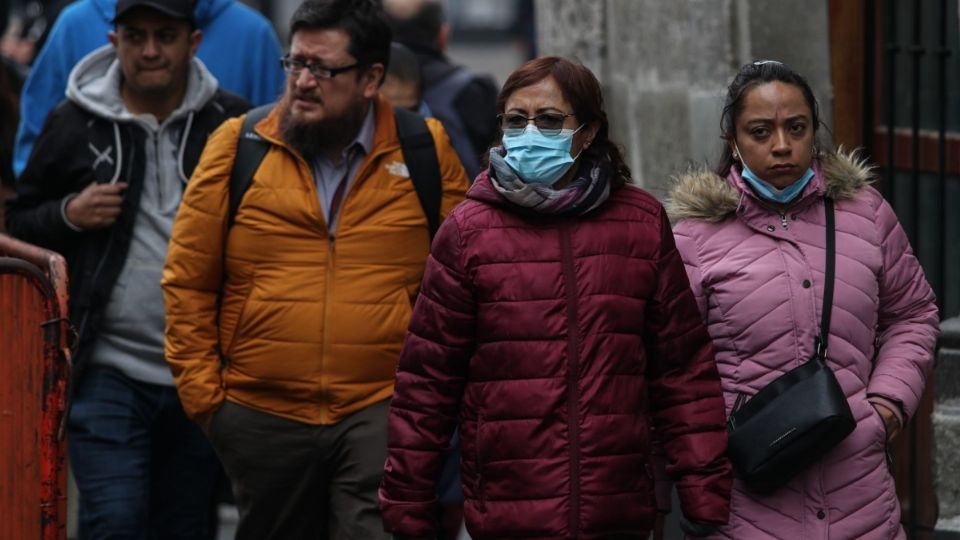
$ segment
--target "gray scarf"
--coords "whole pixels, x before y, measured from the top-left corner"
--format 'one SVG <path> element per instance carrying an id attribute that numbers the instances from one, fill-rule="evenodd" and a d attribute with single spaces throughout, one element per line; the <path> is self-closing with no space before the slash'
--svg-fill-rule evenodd
<path id="1" fill-rule="evenodd" d="M 611 169 L 603 163 L 593 160 L 581 160 L 574 179 L 567 187 L 556 189 L 549 185 L 523 182 L 516 173 L 505 161 L 502 155 L 502 148 L 492 148 L 489 154 L 491 183 L 497 191 L 513 204 L 544 214 L 557 215 L 583 215 L 598 207 L 610 197 Z"/>

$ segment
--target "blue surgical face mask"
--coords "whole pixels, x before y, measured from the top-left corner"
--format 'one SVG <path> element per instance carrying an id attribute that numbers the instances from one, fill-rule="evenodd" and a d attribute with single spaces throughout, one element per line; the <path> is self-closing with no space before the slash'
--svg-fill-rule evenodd
<path id="1" fill-rule="evenodd" d="M 763 180 L 752 171 L 741 158 L 742 169 L 741 176 L 754 190 L 761 198 L 774 202 L 784 204 L 791 202 L 800 194 L 815 174 L 814 170 L 809 166 L 802 176 L 791 184 L 783 189 L 779 189 Z M 738 155 L 742 156 L 739 150 L 735 145 Z"/>
<path id="2" fill-rule="evenodd" d="M 561 178 L 576 160 L 570 153 L 574 134 L 582 128 L 561 130 L 559 134 L 551 136 L 544 135 L 531 123 L 522 132 L 515 134 L 504 134 L 502 141 L 506 152 L 505 161 L 525 183 L 537 183 L 551 185 Z"/>

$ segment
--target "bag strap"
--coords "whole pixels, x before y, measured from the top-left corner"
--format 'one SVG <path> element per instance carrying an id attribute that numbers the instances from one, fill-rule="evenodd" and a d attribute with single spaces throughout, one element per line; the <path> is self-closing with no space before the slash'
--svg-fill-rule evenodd
<path id="1" fill-rule="evenodd" d="M 835 239 L 835 221 L 834 202 L 830 197 L 825 197 L 826 231 L 826 253 L 825 278 L 823 298 L 822 316 L 820 328 L 820 334 L 815 341 L 816 356 L 822 361 L 826 361 L 827 343 L 829 334 L 832 308 L 835 276 L 835 260 L 836 256 Z"/>
<path id="2" fill-rule="evenodd" d="M 252 183 L 254 174 L 260 165 L 271 144 L 263 139 L 254 129 L 255 125 L 261 120 L 266 117 L 276 104 L 271 103 L 249 110 L 243 122 L 238 136 L 236 157 L 231 171 L 229 183 L 229 202 L 227 228 L 231 227 L 244 195 Z"/>
<path id="3" fill-rule="evenodd" d="M 442 193 L 439 163 L 433 138 L 422 115 L 395 106 L 395 118 L 403 155 L 410 177 L 427 220 L 431 238 L 433 238 L 440 225 L 440 212 Z"/>

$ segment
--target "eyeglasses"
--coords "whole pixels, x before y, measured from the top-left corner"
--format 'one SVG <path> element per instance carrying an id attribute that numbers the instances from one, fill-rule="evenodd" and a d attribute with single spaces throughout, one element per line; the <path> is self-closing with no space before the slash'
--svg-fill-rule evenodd
<path id="1" fill-rule="evenodd" d="M 364 64 L 358 62 L 351 65 L 332 68 L 308 63 L 301 59 L 291 57 L 288 55 L 280 59 L 281 67 L 288 73 L 298 77 L 302 70 L 307 69 L 315 79 L 331 79 L 337 75 L 357 68 Z"/>
<path id="2" fill-rule="evenodd" d="M 532 117 L 528 117 L 519 113 L 502 113 L 497 115 L 501 129 L 505 135 L 515 135 L 524 130 L 530 121 L 532 120 L 537 129 L 544 135 L 553 136 L 560 134 L 563 127 L 564 122 L 567 117 L 576 115 L 572 113 L 568 114 L 560 113 L 548 112 L 538 114 Z"/>

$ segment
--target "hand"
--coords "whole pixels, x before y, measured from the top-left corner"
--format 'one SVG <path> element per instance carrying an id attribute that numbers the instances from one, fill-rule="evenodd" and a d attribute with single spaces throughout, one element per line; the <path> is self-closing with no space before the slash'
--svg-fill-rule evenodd
<path id="1" fill-rule="evenodd" d="M 66 218 L 75 226 L 85 230 L 94 230 L 113 226 L 121 212 L 123 200 L 123 192 L 127 187 L 127 183 L 119 182 L 115 184 L 103 184 L 91 183 L 82 192 L 67 203 L 65 210 Z"/>
<path id="2" fill-rule="evenodd" d="M 886 439 L 888 443 L 892 442 L 899 433 L 901 429 L 900 423 L 898 417 L 887 407 L 878 403 L 871 403 L 883 421 L 886 429 Z"/>

